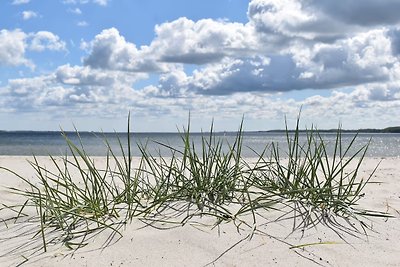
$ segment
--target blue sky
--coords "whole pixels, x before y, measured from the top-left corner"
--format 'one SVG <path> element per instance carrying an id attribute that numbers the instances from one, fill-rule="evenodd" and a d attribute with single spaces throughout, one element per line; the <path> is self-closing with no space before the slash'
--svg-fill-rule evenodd
<path id="1" fill-rule="evenodd" d="M 206 129 L 214 117 L 217 130 L 235 130 L 244 114 L 246 130 L 263 130 L 283 128 L 285 115 L 292 122 L 302 108 L 302 125 L 314 124 L 321 128 L 335 128 L 341 122 L 344 128 L 377 128 L 400 125 L 400 4 L 399 0 L 336 0 L 205 0 L 201 1 L 171 0 L 4 0 L 0 4 L 0 130 L 46 130 L 71 129 L 74 125 L 81 130 L 125 130 L 127 113 L 131 111 L 134 131 L 175 131 L 176 127 L 185 124 L 190 110 L 195 130 Z"/>

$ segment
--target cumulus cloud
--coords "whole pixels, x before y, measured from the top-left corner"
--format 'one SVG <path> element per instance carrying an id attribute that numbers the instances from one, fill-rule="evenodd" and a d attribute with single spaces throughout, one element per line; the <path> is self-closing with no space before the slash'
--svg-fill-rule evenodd
<path id="1" fill-rule="evenodd" d="M 253 50 L 257 45 L 257 39 L 252 30 L 252 28 L 240 23 L 233 23 L 222 21 L 215 21 L 210 19 L 206 19 L 195 22 L 186 18 L 180 18 L 172 22 L 168 22 L 155 26 L 156 37 L 149 46 L 144 46 L 137 48 L 135 44 L 125 40 L 118 30 L 114 28 L 104 30 L 94 38 L 95 39 L 85 45 L 86 48 L 90 47 L 90 53 L 84 62 L 87 65 L 96 68 L 151 72 L 168 70 L 165 64 L 189 64 L 202 65 L 220 61 L 226 57 L 236 56 L 240 55 L 244 56 L 254 54 Z"/>
<path id="2" fill-rule="evenodd" d="M 17 5 L 26 4 L 30 2 L 30 0 L 14 0 L 12 3 L 12 5 Z"/>
<path id="3" fill-rule="evenodd" d="M 337 88 L 375 82 L 388 82 L 393 80 L 393 72 L 398 72 L 399 60 L 393 53 L 393 44 L 389 29 L 382 28 L 360 33 L 352 37 L 339 40 L 331 44 L 322 43 L 306 46 L 294 46 L 279 55 L 273 53 L 268 56 L 257 55 L 245 57 L 228 57 L 223 60 L 206 66 L 200 69 L 195 70 L 191 76 L 187 77 L 186 87 L 200 94 L 226 95 L 238 92 L 256 91 L 269 93 L 305 89 L 324 89 Z M 183 86 L 178 80 L 177 85 Z"/>
<path id="4" fill-rule="evenodd" d="M 335 127 L 335 125 L 329 125 L 328 121 L 331 119 L 337 123 L 339 119 L 344 123 L 344 127 L 356 129 L 359 128 L 365 128 L 366 123 L 371 123 L 380 127 L 385 127 L 398 123 L 396 120 L 400 114 L 400 102 L 399 85 L 390 84 L 388 85 L 367 84 L 356 87 L 352 92 L 346 92 L 335 90 L 328 96 L 324 96 L 316 95 L 297 102 L 302 104 L 304 112 L 303 115 L 312 121 L 319 122 L 322 127 Z"/>
<path id="5" fill-rule="evenodd" d="M 205 19 L 195 22 L 184 17 L 171 22 L 164 23 L 155 27 L 156 39 L 150 44 L 150 49 L 159 55 L 160 60 L 166 62 L 196 64 L 204 64 L 219 61 L 226 56 L 237 54 L 244 54 L 256 46 L 256 39 L 251 28 L 239 23 L 235 23 Z"/>
<path id="6" fill-rule="evenodd" d="M 326 44 L 316 43 L 305 53 L 306 48 L 298 49 L 294 47 L 291 51 L 297 66 L 305 72 L 311 75 L 303 78 L 314 85 L 310 83 L 310 88 L 327 88 L 354 85 L 371 82 L 386 81 L 390 80 L 390 73 L 395 64 L 399 60 L 392 54 L 392 44 L 387 29 L 383 28 L 357 34 L 349 38 L 340 40 L 332 44 Z"/>
<path id="7" fill-rule="evenodd" d="M 82 13 L 81 9 L 77 8 L 71 9 L 73 8 L 71 8 L 67 10 L 68 12 L 74 14 L 79 15 L 83 14 Z"/>
<path id="8" fill-rule="evenodd" d="M 164 73 L 159 85 L 165 92 L 168 88 L 175 92 L 177 87 L 194 91 L 199 94 L 225 95 L 239 92 L 256 91 L 269 93 L 313 88 L 318 89 L 354 86 L 365 83 L 389 81 L 392 70 L 399 60 L 395 53 L 400 50 L 398 30 L 381 25 L 392 23 L 391 19 L 373 19 L 375 28 L 369 25 L 359 25 L 358 21 L 339 19 L 338 11 L 330 10 L 328 1 L 279 0 L 254 0 L 249 3 L 248 16 L 250 21 L 246 24 L 218 20 L 204 19 L 195 22 L 186 18 L 182 18 L 155 26 L 155 39 L 147 46 L 138 47 L 133 43 L 128 41 L 114 28 L 104 30 L 86 45 L 90 53 L 84 60 L 85 66 L 110 70 L 120 70 L 138 72 L 159 72 Z M 190 64 L 198 66 L 192 75 L 184 72 L 177 76 L 167 74 L 181 64 Z M 386 10 L 394 3 L 390 1 L 382 1 L 379 10 Z M 365 9 L 372 10 L 379 4 L 367 0 Z M 351 0 L 351 6 L 356 4 Z"/>
<path id="9" fill-rule="evenodd" d="M 210 118 L 218 114 L 222 117 L 238 119 L 243 113 L 248 120 L 261 120 L 277 118 L 282 119 L 284 115 L 295 117 L 302 106 L 304 118 L 322 127 L 337 127 L 329 123 L 337 123 L 339 119 L 344 123 L 357 115 L 360 121 L 374 113 L 389 119 L 389 114 L 394 114 L 387 107 L 395 109 L 400 107 L 400 86 L 396 83 L 385 85 L 369 84 L 357 86 L 355 90 L 348 92 L 337 90 L 326 96 L 311 96 L 301 100 L 285 99 L 275 95 L 262 92 L 239 92 L 229 95 L 218 95 L 211 97 L 204 94 L 200 95 L 190 91 L 175 90 L 173 95 L 170 87 L 180 83 L 184 86 L 189 81 L 188 77 L 182 69 L 176 69 L 171 73 L 162 75 L 160 79 L 161 87 L 147 86 L 143 88 L 134 88 L 135 82 L 148 78 L 145 74 L 122 71 L 110 71 L 98 70 L 88 67 L 64 65 L 59 67 L 54 73 L 33 78 L 17 79 L 10 80 L 7 86 L 0 89 L 2 109 L 30 112 L 50 112 L 55 116 L 62 116 L 65 112 L 82 116 L 111 117 L 124 114 L 129 110 L 138 117 L 142 116 L 148 119 L 161 120 L 165 119 L 169 116 L 178 116 L 190 110 L 198 117 Z M 261 59 L 255 59 L 251 64 L 258 65 Z M 227 66 L 236 63 L 226 62 Z M 61 110 L 63 114 L 57 112 Z"/>
<path id="10" fill-rule="evenodd" d="M 81 27 L 85 27 L 89 25 L 88 22 L 84 21 L 79 21 L 77 24 L 77 26 Z"/>
<path id="11" fill-rule="evenodd" d="M 280 45 L 288 45 L 297 39 L 310 40 L 316 40 L 326 42 L 331 42 L 345 36 L 345 32 L 346 25 L 341 22 L 335 20 L 314 8 L 313 4 L 307 4 L 303 0 L 254 0 L 249 3 L 248 14 L 249 20 L 251 24 L 267 41 Z M 351 27 L 347 30 L 355 31 Z"/>
<path id="12" fill-rule="evenodd" d="M 109 0 L 93 0 L 93 2 L 100 5 L 105 6 L 107 5 Z"/>
<path id="13" fill-rule="evenodd" d="M 97 4 L 102 6 L 106 6 L 110 0 L 79 0 L 63 0 L 63 3 L 66 4 L 85 4 L 92 3 Z"/>
<path id="14" fill-rule="evenodd" d="M 126 41 L 124 37 L 120 35 L 119 31 L 114 28 L 104 30 L 95 37 L 95 39 L 85 46 L 91 49 L 89 56 L 84 59 L 84 65 L 89 66 L 93 68 L 97 68 L 113 70 L 119 70 L 137 72 L 145 72 L 160 71 L 162 67 L 154 58 L 154 55 L 151 54 L 147 47 L 142 47 L 140 51 L 137 48 L 135 44 Z"/>
<path id="15" fill-rule="evenodd" d="M 1 98 L 4 103 L 4 108 L 21 111 L 32 112 L 39 112 L 54 110 L 58 111 L 62 107 L 62 112 L 72 111 L 82 115 L 95 114 L 107 116 L 114 114 L 122 109 L 124 113 L 128 110 L 131 105 L 134 106 L 138 103 L 143 106 L 146 101 L 146 93 L 142 90 L 134 90 L 131 85 L 137 81 L 148 77 L 144 74 L 135 74 L 117 71 L 106 72 L 87 67 L 64 65 L 57 68 L 55 72 L 45 75 L 32 78 L 14 79 L 9 80 L 8 85 L 1 88 L 0 92 Z"/>
<path id="16" fill-rule="evenodd" d="M 188 77 L 183 69 L 178 67 L 171 71 L 167 73 L 160 75 L 158 90 L 157 91 L 158 95 L 162 96 L 171 97 L 179 97 L 187 94 L 186 90 L 189 80 L 188 82 Z"/>
<path id="17" fill-rule="evenodd" d="M 22 12 L 22 16 L 23 20 L 28 20 L 39 16 L 38 15 L 36 12 L 32 11 L 28 10 L 30 11 L 24 11 Z"/>
<path id="18" fill-rule="evenodd" d="M 57 51 L 66 50 L 66 46 L 64 41 L 60 40 L 58 36 L 50 32 L 45 31 L 41 31 L 34 33 L 26 33 L 18 29 L 10 31 L 4 29 L 0 31 L 0 65 L 17 66 L 23 65 L 34 69 L 34 63 L 30 60 L 26 58 L 26 51 L 29 50 L 37 52 L 41 52 L 45 50 L 53 50 Z"/>
<path id="19" fill-rule="evenodd" d="M 89 0 L 63 0 L 63 3 L 66 4 L 85 4 L 89 3 Z"/>
<path id="20" fill-rule="evenodd" d="M 199 71 L 195 71 L 190 79 L 191 84 L 187 87 L 195 89 L 197 93 L 201 94 L 222 95 L 227 95 L 239 92 L 263 91 L 271 93 L 272 92 L 285 91 L 297 89 L 301 89 L 305 87 L 305 83 L 301 81 L 297 81 L 296 78 L 300 73 L 296 68 L 295 64 L 291 58 L 287 56 L 274 56 L 266 60 L 260 57 L 241 59 L 226 60 L 222 63 L 215 64 L 207 67 Z"/>
<path id="21" fill-rule="evenodd" d="M 4 30 L 4 29 L 0 31 L 0 65 L 6 65 L 13 66 L 24 65 L 29 67 L 33 67 L 33 63 L 29 60 L 25 58 L 26 44 L 26 40 L 27 36 L 25 33 L 18 29 L 12 31 Z"/>
<path id="22" fill-rule="evenodd" d="M 36 51 L 52 50 L 57 51 L 66 50 L 66 45 L 64 41 L 60 40 L 60 38 L 56 35 L 50 32 L 46 31 L 40 31 L 33 34 L 30 34 L 31 39 L 30 42 L 29 49 Z"/>
<path id="23" fill-rule="evenodd" d="M 283 43 L 288 42 L 292 42 L 296 39 L 310 40 L 330 43 L 342 38 L 348 37 L 356 32 L 360 32 L 374 26 L 379 26 L 392 25 L 400 22 L 400 19 L 396 12 L 400 7 L 399 1 L 393 0 L 377 1 L 371 0 L 363 1 L 362 4 L 356 0 L 342 0 L 338 1 L 320 0 L 252 0 L 249 5 L 248 12 L 248 16 L 250 21 L 259 32 L 264 34 L 271 40 L 275 38 Z"/>
<path id="24" fill-rule="evenodd" d="M 400 23 L 400 18 L 397 11 L 400 10 L 400 2 L 396 0 L 383 0 L 379 1 L 371 0 L 366 0 L 361 3 L 356 0 L 347 0 L 335 1 L 335 2 L 327 0 L 314 0 L 310 3 L 317 9 L 336 20 L 342 21 L 349 25 L 358 25 L 362 27 L 378 26 Z"/>
<path id="25" fill-rule="evenodd" d="M 90 68 L 90 67 L 64 65 L 59 67 L 58 67 L 54 74 L 56 82 L 61 84 L 77 86 L 100 86 L 109 87 L 119 82 L 127 84 L 131 84 L 135 81 L 139 79 L 143 79 L 148 76 L 145 74 L 129 74 L 121 72 L 106 72 Z"/>
<path id="26" fill-rule="evenodd" d="M 400 27 L 397 27 L 393 29 L 389 32 L 389 35 L 391 39 L 392 45 L 391 43 L 392 49 L 392 51 L 394 55 L 399 56 L 400 54 Z"/>
<path id="27" fill-rule="evenodd" d="M 7 107 L 20 111 L 27 112 L 36 110 L 33 107 L 38 103 L 41 95 L 45 95 L 47 92 L 52 90 L 51 81 L 49 77 L 43 76 L 31 78 L 14 79 L 10 80 L 7 87 L 3 89 L 3 98 L 7 99 Z"/>

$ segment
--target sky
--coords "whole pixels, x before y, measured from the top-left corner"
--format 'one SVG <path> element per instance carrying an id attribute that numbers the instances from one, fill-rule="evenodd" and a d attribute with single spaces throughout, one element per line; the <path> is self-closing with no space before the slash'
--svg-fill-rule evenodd
<path id="1" fill-rule="evenodd" d="M 128 112 L 131 114 L 132 131 L 174 131 L 187 123 L 189 114 L 193 130 L 208 129 L 213 119 L 216 130 L 236 130 L 244 116 L 244 130 L 284 129 L 286 116 L 290 129 L 301 109 L 301 126 L 325 129 L 336 128 L 340 123 L 345 129 L 380 128 L 400 125 L 400 0 L 190 0 L 1 0 L 0 5 L 0 130 L 67 130 L 75 128 L 84 131 L 121 131 L 126 129 Z"/>

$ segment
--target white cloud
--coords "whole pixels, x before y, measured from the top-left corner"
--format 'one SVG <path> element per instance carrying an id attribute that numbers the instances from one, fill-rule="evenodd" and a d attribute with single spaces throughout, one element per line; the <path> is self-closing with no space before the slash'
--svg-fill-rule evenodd
<path id="1" fill-rule="evenodd" d="M 105 6 L 109 3 L 107 2 L 111 0 L 93 0 L 93 2 L 100 5 Z"/>
<path id="2" fill-rule="evenodd" d="M 252 23 L 246 25 L 222 21 L 202 20 L 195 22 L 185 18 L 155 26 L 156 37 L 150 45 L 137 48 L 135 44 L 128 41 L 114 28 L 104 30 L 90 42 L 80 44 L 90 53 L 84 60 L 84 64 L 96 68 L 141 72 L 166 72 L 165 78 L 179 64 L 204 65 L 195 69 L 192 76 L 188 76 L 184 84 L 176 79 L 168 79 L 168 83 L 164 83 L 160 84 L 164 91 L 169 87 L 174 92 L 178 87 L 202 94 L 230 94 L 236 92 L 257 91 L 274 92 L 305 89 L 310 88 L 318 89 L 357 85 L 365 83 L 389 81 L 392 67 L 400 60 L 393 54 L 393 43 L 396 33 L 384 27 L 359 32 L 348 37 L 343 36 L 329 42 L 305 40 L 306 36 L 298 37 L 303 41 L 288 43 L 282 47 L 274 43 L 270 44 L 264 39 L 259 39 Z M 281 10 L 283 18 L 293 13 L 293 25 L 313 20 L 313 16 L 296 15 L 301 9 L 301 5 L 291 2 L 270 1 L 273 5 L 269 10 Z M 274 21 L 273 25 L 285 24 L 291 22 L 286 21 L 281 23 Z M 264 3 L 268 1 L 254 1 L 250 4 Z M 291 8 L 283 9 L 285 3 Z M 260 10 L 252 10 L 253 13 L 260 12 L 264 15 Z M 264 4 L 261 10 L 266 9 Z"/>
<path id="3" fill-rule="evenodd" d="M 66 50 L 66 45 L 64 41 L 60 40 L 60 38 L 56 35 L 50 32 L 46 31 L 40 31 L 29 35 L 31 38 L 29 48 L 30 50 L 37 51 L 51 50 L 58 51 Z"/>
<path id="4" fill-rule="evenodd" d="M 29 78 L 15 79 L 9 80 L 8 86 L 4 89 L 3 97 L 7 99 L 7 106 L 12 109 L 25 112 L 34 111 L 33 105 L 34 107 L 38 101 L 40 94 L 45 94 L 46 90 L 51 90 L 51 85 L 50 78 L 45 76 L 38 76 L 40 77 Z"/>
<path id="5" fill-rule="evenodd" d="M 50 111 L 61 112 L 59 108 L 63 107 L 62 112 L 73 112 L 77 114 L 86 115 L 96 113 L 101 116 L 108 116 L 115 113 L 122 108 L 125 114 L 131 103 L 141 102 L 145 96 L 144 92 L 134 90 L 131 86 L 134 82 L 147 77 L 145 74 L 134 74 L 116 71 L 110 71 L 106 72 L 85 67 L 64 65 L 59 67 L 55 72 L 48 75 L 40 76 L 32 78 L 16 79 L 9 80 L 8 85 L 4 87 L 0 90 L 4 108 L 21 111 L 32 112 L 37 112 Z"/>
<path id="6" fill-rule="evenodd" d="M 12 3 L 12 5 L 17 5 L 26 4 L 30 2 L 30 0 L 14 0 Z"/>
<path id="7" fill-rule="evenodd" d="M 158 90 L 157 92 L 159 95 L 171 97 L 178 96 L 178 97 L 186 94 L 187 87 L 189 80 L 188 82 L 188 77 L 184 71 L 183 68 L 179 67 L 173 69 L 171 68 L 170 72 L 160 75 Z"/>
<path id="8" fill-rule="evenodd" d="M 386 0 L 382 1 L 368 0 L 361 3 L 356 0 L 342 0 L 338 1 L 320 0 L 252 0 L 249 5 L 248 16 L 251 24 L 268 40 L 283 44 L 291 43 L 297 39 L 330 43 L 342 38 L 350 37 L 354 33 L 365 31 L 374 26 L 392 25 L 400 22 L 400 18 L 396 11 L 400 9 L 400 2 L 396 0 Z"/>
<path id="9" fill-rule="evenodd" d="M 345 86 L 354 86 L 360 84 L 375 82 L 390 82 L 393 78 L 393 72 L 398 69 L 399 58 L 393 55 L 393 48 L 390 33 L 385 27 L 356 34 L 352 37 L 338 40 L 333 43 L 316 43 L 312 45 L 291 46 L 280 54 L 271 54 L 266 60 L 259 56 L 231 57 L 213 64 L 209 64 L 202 68 L 194 71 L 192 76 L 188 77 L 187 87 L 201 94 L 231 94 L 237 92 L 255 91 L 274 92 L 307 89 L 307 88 L 322 89 L 339 88 Z"/>
<path id="10" fill-rule="evenodd" d="M 7 65 L 12 66 L 24 65 L 28 67 L 34 67 L 33 63 L 29 60 L 25 58 L 26 44 L 26 40 L 27 36 L 25 33 L 18 29 L 12 31 L 4 30 L 4 29 L 0 31 L 0 65 L 7 66 Z"/>
<path id="11" fill-rule="evenodd" d="M 83 43 L 86 49 L 91 47 L 90 54 L 85 60 L 85 64 L 96 68 L 111 69 L 121 69 L 133 71 L 166 71 L 166 64 L 195 64 L 199 65 L 217 62 L 226 57 L 235 56 L 244 56 L 254 54 L 254 50 L 257 46 L 257 39 L 251 27 L 238 23 L 233 23 L 222 21 L 216 21 L 209 19 L 202 20 L 195 22 L 186 18 L 181 18 L 171 22 L 164 23 L 155 27 L 156 37 L 149 46 L 144 46 L 137 48 L 135 44 L 125 40 L 115 28 L 107 29 L 98 34 L 93 41 Z"/>
<path id="12" fill-rule="evenodd" d="M 27 20 L 38 17 L 38 14 L 36 12 L 32 11 L 23 11 L 22 14 L 22 18 L 25 20 Z"/>
<path id="13" fill-rule="evenodd" d="M 63 0 L 63 3 L 66 4 L 85 4 L 89 3 L 89 0 Z"/>
<path id="14" fill-rule="evenodd" d="M 330 42 L 346 36 L 346 31 L 355 31 L 354 27 L 345 26 L 341 21 L 336 21 L 322 13 L 314 9 L 312 4 L 306 4 L 300 0 L 254 0 L 249 3 L 248 14 L 250 24 L 254 27 L 264 40 L 264 42 L 269 42 L 277 46 L 287 46 L 298 40 L 306 41 L 315 40 L 326 42 Z"/>
<path id="15" fill-rule="evenodd" d="M 336 87 L 346 85 L 355 85 L 361 83 L 384 81 L 390 80 L 390 70 L 398 60 L 392 53 L 391 41 L 387 29 L 381 28 L 360 33 L 346 39 L 339 40 L 331 44 L 327 44 L 315 43 L 311 48 L 303 47 L 292 47 L 291 52 L 298 67 L 309 74 L 308 81 L 316 84 L 310 88 L 323 88 Z"/>
<path id="16" fill-rule="evenodd" d="M 185 18 L 181 18 L 169 23 L 164 23 L 155 27 L 156 37 L 149 46 L 144 46 L 137 48 L 135 44 L 125 40 L 115 28 L 107 29 L 98 34 L 92 42 L 82 42 L 81 47 L 90 50 L 90 54 L 85 58 L 84 64 L 96 68 L 125 70 L 130 71 L 146 72 L 159 71 L 168 71 L 166 65 L 181 64 L 195 64 L 199 65 L 217 62 L 226 57 L 237 56 L 245 56 L 253 54 L 257 44 L 257 40 L 251 28 L 239 23 L 231 23 L 223 21 L 214 21 L 209 19 L 201 20 L 196 22 Z"/>
<path id="17" fill-rule="evenodd" d="M 247 54 L 257 46 L 257 40 L 251 28 L 239 23 L 235 23 L 205 19 L 195 22 L 186 18 L 180 18 L 174 21 L 155 26 L 156 37 L 150 45 L 150 49 L 159 55 L 160 60 L 166 62 L 197 64 L 204 64 L 219 61 L 226 56 L 230 56 L 234 55 L 239 56 Z"/>
<path id="18" fill-rule="evenodd" d="M 81 27 L 85 27 L 89 25 L 88 22 L 84 21 L 79 21 L 77 24 L 77 26 Z"/>
<path id="19" fill-rule="evenodd" d="M 81 9 L 77 8 L 71 9 L 73 8 L 69 8 L 67 11 L 70 13 L 78 15 L 81 15 L 82 13 Z"/>
<path id="20" fill-rule="evenodd" d="M 399 93 L 400 89 L 399 85 L 390 84 L 386 85 L 372 84 L 365 84 L 367 85 L 358 86 L 352 91 L 347 93 L 334 90 L 329 96 L 323 97 L 318 95 L 306 98 L 304 101 L 299 101 L 303 107 L 303 117 L 307 117 L 310 121 L 317 122 L 324 128 L 335 127 L 335 125 L 329 125 L 329 121 L 337 122 L 342 121 L 345 128 L 355 129 L 359 128 L 372 127 L 367 125 L 376 125 L 373 127 L 385 127 L 398 124 L 397 119 L 400 115 L 400 97 Z"/>
<path id="21" fill-rule="evenodd" d="M 387 84 L 393 82 L 395 73 L 400 76 L 399 59 L 393 52 L 397 50 L 398 31 L 380 25 L 391 21 L 376 22 L 376 27 L 361 26 L 355 21 L 334 19 L 335 14 L 319 7 L 323 2 L 303 1 L 252 0 L 248 7 L 249 23 L 245 24 L 207 19 L 196 21 L 182 18 L 155 26 L 156 37 L 149 45 L 138 48 L 135 44 L 127 41 L 115 28 L 104 30 L 91 41 L 80 45 L 90 53 L 84 60 L 85 66 L 107 70 L 118 70 L 136 72 L 160 72 L 159 85 L 146 87 L 155 96 L 176 97 L 194 94 L 198 97 L 234 95 L 249 92 L 256 92 L 268 94 L 307 89 L 331 89 L 378 83 Z M 397 94 L 376 89 L 370 93 L 369 100 L 393 96 Z M 190 73 L 186 72 L 183 64 L 193 64 L 198 66 Z"/>
<path id="22" fill-rule="evenodd" d="M 126 41 L 124 37 L 120 35 L 117 29 L 112 28 L 104 30 L 99 34 L 95 38 L 90 44 L 84 44 L 86 48 L 90 47 L 91 49 L 89 56 L 84 59 L 84 64 L 93 68 L 98 68 L 114 70 L 120 70 L 138 72 L 145 72 L 160 71 L 162 68 L 162 64 L 159 64 L 150 52 L 147 47 L 142 47 L 140 51 L 137 49 L 135 44 Z"/>
<path id="23" fill-rule="evenodd" d="M 63 0 L 63 3 L 66 4 L 85 4 L 92 3 L 97 4 L 102 6 L 106 6 L 110 0 L 91 0 L 93 1 L 85 0 Z"/>
<path id="24" fill-rule="evenodd" d="M 400 18 L 397 11 L 400 9 L 400 2 L 396 0 L 382 0 L 378 1 L 374 0 L 365 0 L 361 3 L 357 0 L 342 0 L 333 2 L 328 0 L 314 0 L 310 2 L 314 9 L 317 10 L 331 17 L 337 21 L 342 21 L 348 25 L 358 25 L 364 28 L 364 27 L 379 26 L 391 24 L 395 24 L 400 22 Z"/>
<path id="25" fill-rule="evenodd" d="M 60 40 L 58 36 L 50 32 L 45 31 L 41 31 L 34 33 L 26 33 L 18 29 L 10 31 L 4 29 L 0 31 L 0 65 L 7 66 L 24 66 L 28 67 L 32 69 L 35 67 L 34 63 L 26 57 L 26 51 L 28 50 L 37 52 L 41 52 L 45 50 L 50 50 L 59 51 L 66 50 L 66 46 L 64 41 Z"/>
<path id="26" fill-rule="evenodd" d="M 148 76 L 145 74 L 132 74 L 123 72 L 113 71 L 104 72 L 104 71 L 93 69 L 88 67 L 64 65 L 59 67 L 58 67 L 54 74 L 56 79 L 57 83 L 68 85 L 78 86 L 100 86 L 109 87 L 119 82 L 122 83 L 131 84 L 136 80 L 145 78 Z"/>
<path id="27" fill-rule="evenodd" d="M 32 113 L 39 112 L 51 112 L 52 116 L 61 117 L 66 113 L 72 116 L 96 116 L 96 118 L 110 118 L 124 114 L 131 110 L 135 117 L 145 117 L 147 121 L 152 120 L 161 122 L 172 117 L 184 117 L 190 109 L 195 118 L 211 118 L 218 114 L 218 118 L 233 119 L 239 120 L 241 115 L 245 114 L 246 120 L 257 122 L 255 129 L 260 129 L 260 121 L 277 118 L 281 120 L 284 116 L 295 117 L 302 106 L 303 108 L 302 117 L 322 128 L 336 127 L 336 123 L 340 120 L 346 125 L 352 118 L 357 117 L 361 123 L 374 114 L 378 114 L 382 120 L 380 124 L 393 122 L 389 115 L 394 114 L 399 115 L 400 99 L 400 88 L 398 83 L 383 85 L 370 84 L 359 86 L 354 90 L 349 92 L 333 91 L 329 96 L 311 96 L 302 100 L 282 99 L 273 94 L 263 93 L 238 92 L 230 95 L 218 95 L 211 97 L 207 95 L 199 95 L 191 91 L 175 90 L 173 95 L 170 87 L 167 91 L 164 87 L 179 84 L 185 85 L 190 77 L 186 76 L 182 69 L 175 69 L 172 73 L 161 76 L 160 81 L 161 87 L 147 86 L 141 89 L 134 88 L 133 83 L 147 78 L 146 74 L 134 74 L 123 71 L 108 71 L 92 69 L 87 67 L 63 65 L 59 67 L 54 73 L 34 78 L 10 80 L 8 84 L 0 90 L 1 94 L 2 109 L 23 111 Z M 358 127 L 358 124 L 350 124 L 351 127 Z M 231 66 L 239 62 L 231 63 Z"/>

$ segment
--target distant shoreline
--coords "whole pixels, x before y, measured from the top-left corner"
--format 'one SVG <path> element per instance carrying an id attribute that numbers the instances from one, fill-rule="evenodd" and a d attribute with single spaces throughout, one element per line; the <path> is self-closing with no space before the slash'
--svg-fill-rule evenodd
<path id="1" fill-rule="evenodd" d="M 381 129 L 368 129 L 370 128 L 364 129 L 341 129 L 342 134 L 343 133 L 400 133 L 400 126 L 396 126 L 398 127 L 389 127 Z M 335 133 L 339 130 L 337 129 L 326 129 L 324 130 L 318 129 L 318 132 L 323 133 Z M 276 133 L 284 133 L 287 131 L 285 130 L 270 130 L 268 131 L 261 131 L 259 132 Z M 299 132 L 306 132 L 311 130 L 299 130 Z M 288 130 L 288 132 L 295 132 L 295 130 Z"/>
<path id="2" fill-rule="evenodd" d="M 400 133 L 400 125 L 395 127 L 389 127 L 381 129 L 365 128 L 367 129 L 341 129 L 341 133 Z M 58 134 L 63 132 L 63 131 L 45 131 L 23 130 L 0 130 L 0 134 L 3 133 L 21 133 L 19 134 L 28 133 L 39 133 Z M 297 130 L 292 129 L 287 130 L 283 129 L 274 129 L 272 130 L 248 131 L 243 131 L 243 133 L 250 133 L 248 134 L 255 133 L 283 133 L 287 132 L 292 133 Z M 77 131 L 81 134 L 126 134 L 126 132 L 107 132 L 85 131 Z M 131 132 L 131 134 L 177 134 L 180 132 Z M 339 129 L 318 129 L 318 132 L 323 133 L 336 133 Z M 234 133 L 238 133 L 235 131 L 214 131 L 215 134 Z M 203 132 L 190 132 L 193 134 L 206 134 L 210 132 L 205 131 Z M 301 133 L 305 133 L 311 130 L 305 129 L 303 130 L 298 130 Z M 64 131 L 65 134 L 77 133 L 74 131 Z"/>

